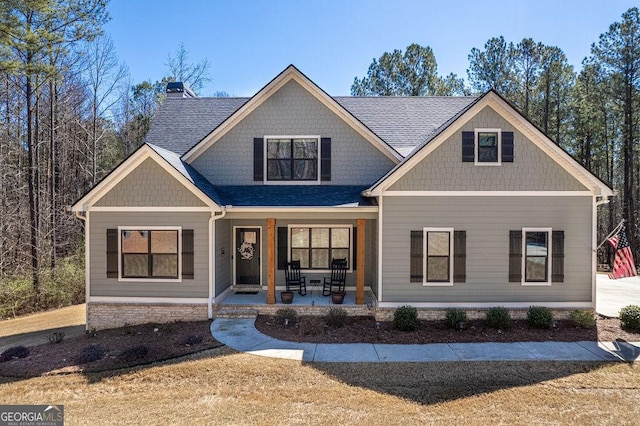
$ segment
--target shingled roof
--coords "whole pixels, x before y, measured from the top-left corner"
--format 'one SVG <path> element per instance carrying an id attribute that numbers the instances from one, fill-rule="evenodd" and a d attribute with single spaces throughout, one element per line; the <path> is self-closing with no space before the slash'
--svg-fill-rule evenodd
<path id="1" fill-rule="evenodd" d="M 426 141 L 434 131 L 474 101 L 476 97 L 333 97 L 336 101 L 403 156 L 407 155 L 418 145 Z M 156 114 L 146 138 L 146 142 L 182 155 L 206 136 L 249 100 L 251 98 L 167 98 Z"/>

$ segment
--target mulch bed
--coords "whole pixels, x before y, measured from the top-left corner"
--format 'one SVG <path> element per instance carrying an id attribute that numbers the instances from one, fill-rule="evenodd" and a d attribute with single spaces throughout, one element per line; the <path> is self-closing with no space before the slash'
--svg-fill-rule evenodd
<path id="1" fill-rule="evenodd" d="M 221 346 L 211 335 L 209 321 L 181 322 L 156 325 L 150 324 L 98 331 L 81 336 L 67 339 L 55 344 L 49 343 L 29 348 L 29 355 L 25 358 L 17 358 L 4 362 L 0 362 L 0 376 L 11 377 L 32 377 L 44 375 L 78 372 L 98 372 L 142 365 L 174 358 Z M 93 362 L 83 361 L 82 357 L 88 351 L 94 354 L 102 352 L 101 358 Z"/>
<path id="2" fill-rule="evenodd" d="M 444 343 L 487 342 L 559 341 L 567 342 L 580 341 L 615 341 L 619 339 L 631 342 L 640 341 L 640 334 L 622 330 L 618 319 L 598 318 L 596 327 L 591 329 L 578 328 L 569 320 L 555 320 L 555 327 L 549 330 L 543 330 L 529 327 L 524 320 L 514 320 L 512 329 L 506 330 L 497 330 L 486 326 L 482 320 L 469 321 L 466 330 L 458 331 L 447 328 L 442 321 L 421 321 L 421 328 L 412 332 L 404 332 L 393 329 L 392 322 L 377 322 L 371 317 L 350 317 L 348 325 L 338 328 L 325 326 L 324 333 L 317 335 L 304 335 L 299 332 L 299 323 L 286 326 L 281 325 L 274 316 L 259 316 L 256 321 L 256 327 L 260 332 L 278 339 L 297 342 L 326 343 L 382 343 L 405 344 Z"/>

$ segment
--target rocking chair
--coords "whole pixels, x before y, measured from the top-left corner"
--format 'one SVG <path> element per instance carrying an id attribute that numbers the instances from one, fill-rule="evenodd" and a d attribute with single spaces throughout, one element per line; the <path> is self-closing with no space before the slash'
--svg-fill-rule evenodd
<path id="1" fill-rule="evenodd" d="M 303 296 L 306 295 L 306 277 L 301 276 L 300 269 L 300 261 L 293 261 L 287 264 L 287 268 L 285 272 L 286 286 L 286 291 L 298 290 L 298 293 Z"/>
<path id="2" fill-rule="evenodd" d="M 329 296 L 333 292 L 334 292 L 333 288 L 336 287 L 338 292 L 344 292 L 345 288 L 346 275 L 347 269 L 347 259 L 333 259 L 331 266 L 331 277 L 324 277 L 323 289 L 322 296 Z"/>

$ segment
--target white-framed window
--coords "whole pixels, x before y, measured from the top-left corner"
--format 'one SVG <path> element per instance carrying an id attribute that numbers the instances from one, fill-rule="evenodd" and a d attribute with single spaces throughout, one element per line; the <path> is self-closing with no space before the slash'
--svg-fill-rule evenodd
<path id="1" fill-rule="evenodd" d="M 453 285 L 454 252 L 454 228 L 423 228 L 423 285 L 428 286 L 442 286 Z"/>
<path id="2" fill-rule="evenodd" d="M 552 281 L 552 228 L 522 228 L 522 285 L 551 285 Z"/>
<path id="3" fill-rule="evenodd" d="M 321 224 L 305 225 L 292 224 L 287 226 L 289 231 L 289 250 L 288 257 L 289 261 L 298 260 L 302 270 L 307 270 L 315 272 L 326 272 L 331 270 L 331 259 L 346 259 L 348 272 L 352 272 L 353 266 L 351 261 L 353 248 L 353 225 L 337 224 L 325 225 Z"/>
<path id="4" fill-rule="evenodd" d="M 264 140 L 265 182 L 276 183 L 320 183 L 320 136 L 316 135 L 304 136 L 265 136 Z"/>
<path id="5" fill-rule="evenodd" d="M 490 166 L 501 165 L 502 149 L 502 134 L 501 129 L 493 128 L 487 128 L 485 129 L 474 129 L 474 161 L 475 165 L 486 166 Z"/>
<path id="6" fill-rule="evenodd" d="M 182 227 L 156 226 L 120 226 L 118 230 L 118 280 L 123 281 L 139 281 L 182 282 Z"/>

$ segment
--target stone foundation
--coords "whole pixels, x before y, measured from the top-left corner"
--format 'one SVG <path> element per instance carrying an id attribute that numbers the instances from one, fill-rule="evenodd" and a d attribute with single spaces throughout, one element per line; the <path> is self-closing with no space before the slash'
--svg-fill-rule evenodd
<path id="1" fill-rule="evenodd" d="M 369 308 L 365 305 L 322 305 L 318 306 L 302 305 L 290 305 L 276 304 L 270 305 L 267 304 L 263 305 L 214 305 L 214 318 L 239 318 L 254 317 L 258 315 L 275 315 L 278 310 L 286 308 L 295 310 L 299 316 L 325 316 L 332 307 L 337 307 L 345 310 L 348 316 L 373 316 L 375 313 L 375 308 Z"/>
<path id="2" fill-rule="evenodd" d="M 208 319 L 208 310 L 206 304 L 150 304 L 128 303 L 97 303 L 87 303 L 87 328 L 96 330 L 121 327 L 127 325 L 136 325 L 148 323 L 164 323 L 180 321 L 203 321 Z"/>

